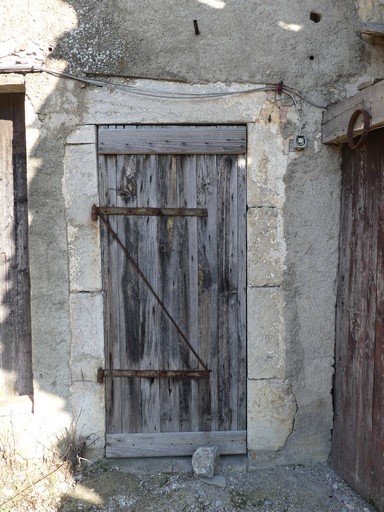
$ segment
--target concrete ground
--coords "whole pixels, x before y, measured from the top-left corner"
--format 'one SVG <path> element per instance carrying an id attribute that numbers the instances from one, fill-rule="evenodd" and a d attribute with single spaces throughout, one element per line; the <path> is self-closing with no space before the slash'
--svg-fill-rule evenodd
<path id="1" fill-rule="evenodd" d="M 112 463 L 98 463 L 89 467 L 76 477 L 77 483 L 59 510 L 63 512 L 83 511 L 126 512 L 232 512 L 239 511 L 278 512 L 373 512 L 374 509 L 359 496 L 326 464 L 309 467 L 297 466 L 287 466 L 248 472 L 238 464 L 224 467 L 211 479 L 201 479 L 194 476 L 191 471 L 185 473 L 186 465 L 172 466 L 172 472 L 164 471 L 164 467 L 139 467 L 135 471 L 133 465 Z"/>

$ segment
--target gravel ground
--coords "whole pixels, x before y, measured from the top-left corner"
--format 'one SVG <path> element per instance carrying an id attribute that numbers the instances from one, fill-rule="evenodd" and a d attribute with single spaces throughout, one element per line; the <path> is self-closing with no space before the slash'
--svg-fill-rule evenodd
<path id="1" fill-rule="evenodd" d="M 202 480 L 191 474 L 143 473 L 133 473 L 125 471 L 120 468 L 101 464 L 91 465 L 83 474 L 77 476 L 77 483 L 59 510 L 63 512 L 73 512 L 77 511 L 130 512 L 233 512 L 237 511 L 282 512 L 371 512 L 375 510 L 363 500 L 327 465 L 317 465 L 312 467 L 294 466 L 260 470 L 253 472 L 231 472 L 222 471 L 212 479 Z"/>

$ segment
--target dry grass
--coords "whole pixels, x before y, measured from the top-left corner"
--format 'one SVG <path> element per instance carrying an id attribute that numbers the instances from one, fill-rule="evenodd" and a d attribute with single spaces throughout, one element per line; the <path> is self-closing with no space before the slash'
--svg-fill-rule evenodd
<path id="1" fill-rule="evenodd" d="M 46 449 L 47 454 L 42 460 L 26 460 L 18 454 L 12 434 L 3 435 L 0 439 L 0 512 L 54 512 L 58 510 L 63 499 L 75 484 L 74 476 L 85 460 L 86 451 L 91 442 L 90 437 L 77 437 L 75 424 L 70 429 L 66 429 L 57 439 L 57 450 Z"/>

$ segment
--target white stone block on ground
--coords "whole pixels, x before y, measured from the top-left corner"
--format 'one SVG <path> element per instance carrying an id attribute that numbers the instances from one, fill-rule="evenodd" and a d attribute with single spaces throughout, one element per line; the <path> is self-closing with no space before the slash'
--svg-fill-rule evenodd
<path id="1" fill-rule="evenodd" d="M 199 447 L 195 452 L 192 457 L 192 464 L 194 472 L 197 476 L 212 478 L 217 470 L 219 463 L 219 449 L 215 446 L 210 447 Z"/>

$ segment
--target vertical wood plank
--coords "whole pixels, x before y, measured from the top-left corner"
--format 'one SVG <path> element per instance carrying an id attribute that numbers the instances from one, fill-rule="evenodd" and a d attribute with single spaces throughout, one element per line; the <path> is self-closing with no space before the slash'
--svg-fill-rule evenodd
<path id="1" fill-rule="evenodd" d="M 160 283 L 161 297 L 166 307 L 172 314 L 177 322 L 179 321 L 177 292 L 179 285 L 179 249 L 177 233 L 179 229 L 179 223 L 177 218 L 158 218 L 159 232 L 159 253 L 161 284 Z M 179 432 L 179 407 L 180 385 L 177 380 L 169 379 L 159 381 L 161 406 L 161 432 Z M 174 327 L 162 312 L 159 332 L 158 334 L 161 348 L 160 352 L 159 369 L 179 369 L 180 338 Z M 158 158 L 159 165 L 158 172 L 159 183 L 158 198 L 158 205 L 177 206 L 177 173 L 176 156 L 165 155 Z"/>
<path id="2" fill-rule="evenodd" d="M 228 239 L 228 276 L 229 288 L 227 294 L 228 320 L 228 347 L 227 356 L 229 363 L 229 377 L 230 375 L 229 388 L 225 391 L 228 395 L 229 408 L 231 413 L 226 422 L 226 430 L 236 430 L 238 427 L 238 408 L 239 378 L 238 343 L 240 315 L 239 306 L 239 266 L 241 263 L 238 256 L 238 235 L 239 225 L 238 212 L 239 208 L 238 201 L 239 176 L 238 161 L 238 157 L 229 157 L 227 160 L 229 185 L 228 210 L 228 226 L 226 230 Z"/>
<path id="3" fill-rule="evenodd" d="M 110 297 L 110 287 L 112 267 L 110 261 L 110 248 L 109 235 L 104 223 L 99 221 L 100 231 L 101 254 L 102 270 L 102 284 L 104 295 L 104 335 L 105 345 L 104 349 L 105 357 L 105 363 L 107 368 L 111 368 L 112 363 L 111 359 L 110 340 L 111 331 L 110 331 L 112 308 Z M 110 205 L 109 198 L 109 193 L 107 179 L 106 157 L 99 156 L 98 161 L 98 174 L 99 196 L 99 203 L 105 205 Z M 112 380 L 108 379 L 105 384 L 106 429 L 107 432 L 111 432 L 111 419 L 113 404 L 113 395 Z"/>
<path id="4" fill-rule="evenodd" d="M 194 293 L 196 289 L 194 282 L 196 275 L 192 275 L 193 269 L 191 265 L 191 248 L 188 240 L 193 234 L 193 227 L 196 223 L 196 219 L 190 218 L 179 219 L 179 230 L 178 234 L 179 242 L 179 264 L 180 268 L 179 275 L 179 289 L 180 319 L 182 319 L 182 327 L 192 347 L 198 350 L 197 344 L 196 323 L 197 317 L 196 313 L 197 297 Z M 196 207 L 196 156 L 181 157 L 177 156 L 178 181 L 178 202 L 181 207 Z M 197 402 L 192 400 L 196 394 L 195 383 L 191 380 L 180 380 L 180 431 L 191 431 L 197 427 Z M 199 365 L 190 348 L 183 341 L 180 345 L 180 368 L 198 369 Z"/>
<path id="5" fill-rule="evenodd" d="M 238 430 L 242 410 L 240 404 L 244 405 L 244 394 L 245 382 L 244 377 L 246 373 L 244 347 L 244 292 L 245 263 L 244 250 L 245 186 L 244 165 L 240 166 L 238 156 L 232 157 L 220 157 L 223 161 L 223 171 L 227 181 L 225 202 L 227 214 L 224 220 L 224 237 L 226 241 L 225 256 L 223 263 L 224 293 L 223 300 L 223 311 L 226 311 L 227 324 L 226 343 L 221 352 L 223 362 L 221 366 L 226 373 L 220 377 L 220 381 L 224 381 L 222 395 L 227 398 L 220 404 L 222 408 L 220 415 L 224 420 L 225 430 Z"/>
<path id="6" fill-rule="evenodd" d="M 198 186 L 197 195 L 198 207 L 208 208 L 208 216 L 200 220 L 198 236 L 198 274 L 199 296 L 199 338 L 199 354 L 210 370 L 210 381 L 201 380 L 198 382 L 199 392 L 199 430 L 203 431 L 212 430 L 218 430 L 217 411 L 218 396 L 217 391 L 218 382 L 217 367 L 218 336 L 217 325 L 218 278 L 217 261 L 217 211 L 218 207 L 217 198 L 217 182 L 216 157 L 197 156 L 197 180 Z"/>
<path id="7" fill-rule="evenodd" d="M 351 308 L 349 303 L 350 293 L 350 268 L 351 256 L 350 243 L 352 242 L 354 185 L 355 181 L 355 168 L 351 159 L 351 155 L 344 147 L 343 152 L 343 163 L 342 182 L 340 232 L 340 247 L 338 281 L 338 288 L 336 312 L 336 336 L 335 359 L 334 402 L 334 426 L 332 438 L 332 459 L 335 467 L 339 459 L 337 454 L 342 453 L 342 439 L 341 426 L 346 418 L 343 417 L 343 390 L 346 389 L 347 375 L 347 364 L 346 351 L 348 344 L 345 340 L 348 340 Z M 350 436 L 351 429 L 345 430 Z"/>
<path id="8" fill-rule="evenodd" d="M 13 114 L 13 142 L 12 146 L 13 160 L 14 190 L 14 215 L 16 246 L 15 262 L 16 266 L 17 311 L 16 330 L 18 358 L 17 362 L 18 372 L 18 395 L 33 395 L 32 348 L 31 325 L 30 296 L 30 284 L 28 238 L 28 208 L 26 162 L 26 144 L 24 102 L 24 94 L 12 94 Z"/>
<path id="9" fill-rule="evenodd" d="M 199 322 L 198 297 L 198 225 L 201 219 L 193 218 L 186 218 L 184 222 L 186 226 L 187 230 L 185 241 L 186 250 L 184 262 L 187 269 L 186 289 L 189 299 L 189 303 L 187 313 L 187 327 L 188 338 L 195 351 L 199 354 L 199 332 L 198 328 Z M 197 179 L 196 156 L 191 155 L 183 159 L 185 172 L 184 173 L 184 207 L 193 208 L 197 207 Z M 185 426 L 190 432 L 197 431 L 199 427 L 198 410 L 198 383 L 194 378 L 190 383 L 188 391 L 189 409 L 189 421 Z M 199 368 L 199 364 L 192 352 L 188 349 L 189 360 L 188 361 L 188 368 Z"/>
<path id="10" fill-rule="evenodd" d="M 119 272 L 120 249 L 115 241 L 108 235 L 109 245 L 109 262 L 111 269 L 109 287 L 110 315 L 109 330 L 109 334 L 108 338 L 109 342 L 108 352 L 106 360 L 109 362 L 110 368 L 120 368 L 120 341 L 119 337 L 120 321 L 120 307 L 118 290 L 121 283 Z M 113 378 L 110 385 L 111 399 L 110 429 L 111 433 L 117 433 L 122 431 L 122 415 L 121 392 L 122 384 L 121 379 Z M 108 156 L 106 159 L 106 185 L 110 204 L 115 206 L 117 202 L 117 160 L 116 156 Z M 117 231 L 118 227 L 116 218 L 110 217 L 108 220 L 113 230 Z"/>
<path id="11" fill-rule="evenodd" d="M 136 321 L 139 314 L 139 276 L 119 246 L 118 251 L 118 266 L 116 270 L 119 275 L 120 286 L 114 292 L 118 294 L 119 310 L 119 333 L 118 331 L 120 354 L 120 368 L 138 369 L 140 365 L 139 327 Z M 116 157 L 117 187 L 116 206 L 137 207 L 137 169 L 135 156 L 119 155 Z M 141 426 L 141 409 L 137 405 L 136 397 L 140 395 L 140 381 L 136 379 L 121 379 L 122 432 L 140 432 Z M 116 221 L 119 238 L 123 241 L 132 258 L 137 262 L 138 256 L 138 220 L 134 217 L 123 217 L 117 216 Z"/>
<path id="12" fill-rule="evenodd" d="M 140 281 L 139 285 L 140 293 L 139 297 L 140 313 L 139 319 L 141 343 L 144 348 L 141 363 L 142 369 L 156 369 L 159 361 L 159 349 L 158 336 L 160 320 L 160 314 L 159 307 L 155 299 L 148 289 L 144 282 Z M 152 217 L 139 218 L 138 260 L 141 270 L 157 293 L 159 289 L 159 276 L 157 219 Z M 142 432 L 160 432 L 159 379 L 141 379 Z M 158 156 L 154 155 L 148 156 L 138 157 L 140 179 L 138 189 L 138 207 L 156 206 Z"/>
<path id="13" fill-rule="evenodd" d="M 229 355 L 230 347 L 230 334 L 236 312 L 233 308 L 233 299 L 232 292 L 236 289 L 236 285 L 231 278 L 237 274 L 232 267 L 231 248 L 231 229 L 235 228 L 231 221 L 232 205 L 231 190 L 230 157 L 219 156 L 217 160 L 218 184 L 218 204 L 217 219 L 218 223 L 217 232 L 217 249 L 218 281 L 218 348 L 217 352 L 218 362 L 218 430 L 230 430 L 229 426 L 232 422 L 233 409 L 230 401 L 232 380 Z"/>
<path id="14" fill-rule="evenodd" d="M 246 430 L 247 422 L 246 414 L 247 412 L 246 400 L 247 378 L 247 367 L 246 354 L 247 350 L 246 333 L 246 310 L 247 312 L 246 297 L 247 278 L 246 271 L 246 228 L 246 162 L 245 158 L 240 156 L 236 159 L 238 176 L 237 183 L 237 192 L 238 196 L 237 209 L 238 228 L 237 235 L 238 280 L 237 297 L 238 318 L 237 323 L 237 335 L 233 342 L 236 346 L 237 352 L 236 358 L 237 364 L 237 430 Z"/>
<path id="15" fill-rule="evenodd" d="M 121 321 L 120 298 L 119 289 L 121 285 L 120 268 L 120 249 L 116 241 L 109 237 L 110 243 L 110 261 L 111 267 L 115 270 L 111 273 L 110 296 L 112 304 L 112 320 L 110 325 L 111 329 L 110 334 L 112 367 L 117 369 L 121 368 L 120 353 L 120 329 Z M 112 412 L 112 432 L 117 433 L 122 431 L 122 380 L 114 378 L 112 382 L 113 396 L 114 404 Z M 117 189 L 118 185 L 117 166 L 117 156 L 111 156 L 107 161 L 107 181 L 109 193 L 109 199 L 112 205 L 117 205 Z M 118 233 L 118 219 L 111 216 L 108 220 L 113 230 Z"/>
<path id="16" fill-rule="evenodd" d="M 0 377 L 4 396 L 11 396 L 16 394 L 17 386 L 17 353 L 16 320 L 17 297 L 15 264 L 16 256 L 15 230 L 14 223 L 14 183 L 12 153 L 13 127 L 13 111 L 9 94 L 1 96 L 2 100 L 0 104 L 0 204 L 1 211 L 0 248 L 1 261 L 0 301 L 0 340 L 1 344 L 0 357 L 1 368 Z"/>
<path id="17" fill-rule="evenodd" d="M 384 342 L 384 235 L 384 179 L 383 175 L 384 167 L 384 152 L 380 144 L 377 153 L 377 179 L 379 186 L 376 183 L 377 191 L 378 213 L 377 262 L 376 299 L 375 338 L 375 345 L 373 357 L 374 366 L 373 375 L 372 431 L 372 439 L 371 466 L 370 470 L 371 478 L 371 488 L 368 496 L 376 505 L 379 510 L 384 510 L 384 471 L 383 458 L 377 454 L 384 454 Z"/>
<path id="18" fill-rule="evenodd" d="M 30 279 L 29 272 L 27 190 L 24 94 L 1 94 L 0 99 L 0 202 L 1 214 L 0 247 L 1 280 L 0 287 L 0 361 L 2 389 L 5 396 L 33 394 L 32 351 L 30 305 Z"/>

